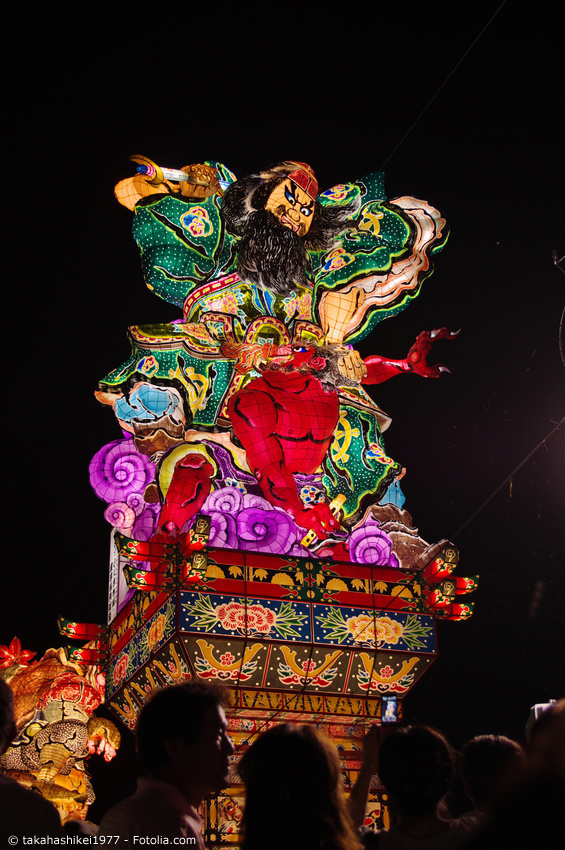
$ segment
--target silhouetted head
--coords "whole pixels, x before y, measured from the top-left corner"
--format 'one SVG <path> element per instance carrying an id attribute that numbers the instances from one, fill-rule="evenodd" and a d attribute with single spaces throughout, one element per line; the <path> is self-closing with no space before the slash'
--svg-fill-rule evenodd
<path id="1" fill-rule="evenodd" d="M 453 771 L 454 759 L 451 747 L 441 733 L 427 726 L 410 726 L 397 729 L 384 739 L 379 752 L 379 777 L 389 792 L 399 813 L 406 817 L 416 817 L 432 814 L 447 790 Z"/>
<path id="2" fill-rule="evenodd" d="M 195 681 L 158 690 L 141 711 L 136 729 L 138 758 L 146 774 L 168 779 L 179 786 L 194 785 L 198 791 L 197 798 L 221 789 L 226 784 L 230 757 L 235 749 L 227 733 L 227 724 L 223 706 L 224 694 L 222 689 L 204 682 Z"/>
<path id="3" fill-rule="evenodd" d="M 490 808 L 506 798 L 524 776 L 525 756 L 523 749 L 518 743 L 504 736 L 492 735 L 482 735 L 472 739 L 463 747 L 462 773 L 467 792 L 479 810 Z"/>
<path id="4" fill-rule="evenodd" d="M 347 811 L 340 784 L 340 765 L 335 745 L 314 727 L 282 724 L 261 735 L 245 754 L 239 766 L 239 773 L 246 786 L 246 801 L 244 813 L 244 850 L 276 850 L 291 847 L 295 850 L 335 850 L 356 850 L 360 846 Z"/>

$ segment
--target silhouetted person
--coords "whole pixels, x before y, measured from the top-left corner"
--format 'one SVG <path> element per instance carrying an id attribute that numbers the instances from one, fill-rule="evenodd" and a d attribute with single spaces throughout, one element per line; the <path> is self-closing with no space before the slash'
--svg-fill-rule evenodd
<path id="1" fill-rule="evenodd" d="M 378 760 L 378 773 L 389 794 L 393 825 L 389 830 L 363 836 L 367 848 L 377 847 L 381 850 L 419 850 L 424 847 L 433 850 L 448 850 L 462 846 L 469 835 L 469 827 L 457 820 L 445 820 L 437 809 L 447 791 L 453 771 L 454 761 L 453 753 L 446 739 L 438 732 L 426 726 L 414 726 L 396 729 L 381 742 Z"/>
<path id="2" fill-rule="evenodd" d="M 218 791 L 227 784 L 229 758 L 235 750 L 228 735 L 221 690 L 205 683 L 192 682 L 159 690 L 142 709 L 137 726 L 137 752 L 144 774 L 138 781 L 136 793 L 113 807 L 102 818 L 99 836 L 117 835 L 129 841 L 122 846 L 132 847 L 134 836 L 153 838 L 167 837 L 170 844 L 174 838 L 194 838 L 196 842 L 190 844 L 204 850 L 198 806 L 205 796 Z"/>
<path id="3" fill-rule="evenodd" d="M 56 808 L 38 793 L 26 789 L 15 780 L 0 771 L 0 840 L 3 846 L 8 846 L 8 839 L 12 836 L 16 836 L 20 845 L 24 836 L 63 836 L 63 830 L 60 818 Z M 0 756 L 4 753 L 16 736 L 17 730 L 15 721 L 12 690 L 7 683 L 0 679 Z"/>
<path id="4" fill-rule="evenodd" d="M 492 850 L 509 847 L 513 850 L 530 850 L 534 847 L 541 847 L 545 850 L 561 849 L 564 843 L 563 812 L 565 797 L 565 698 L 554 704 L 537 719 L 532 727 L 526 751 L 527 761 L 526 780 L 507 802 L 499 808 L 479 832 L 469 846 L 471 850 Z"/>
<path id="5" fill-rule="evenodd" d="M 472 817 L 477 824 L 490 815 L 515 792 L 525 779 L 526 757 L 523 748 L 516 742 L 504 736 L 494 735 L 481 735 L 470 740 L 463 748 L 461 766 L 465 788 L 475 807 L 475 812 L 472 816 L 464 815 L 470 821 Z"/>
<path id="6" fill-rule="evenodd" d="M 351 819 L 341 788 L 339 759 L 335 745 L 315 727 L 283 724 L 263 733 L 245 754 L 239 766 L 239 773 L 246 786 L 246 801 L 243 819 L 244 832 L 242 850 L 353 850 L 361 850 L 361 845 Z"/>

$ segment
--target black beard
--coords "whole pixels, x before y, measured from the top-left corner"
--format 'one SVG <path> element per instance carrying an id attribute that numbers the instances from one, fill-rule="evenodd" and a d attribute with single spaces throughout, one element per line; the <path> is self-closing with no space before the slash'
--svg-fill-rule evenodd
<path id="1" fill-rule="evenodd" d="M 273 290 L 281 295 L 288 295 L 298 286 L 311 286 L 309 275 L 311 271 L 311 264 L 304 239 L 288 228 L 280 224 L 277 218 L 271 213 L 263 209 L 250 214 L 246 223 L 245 232 L 238 245 L 238 253 L 237 270 L 241 278 L 257 285 L 265 290 Z"/>

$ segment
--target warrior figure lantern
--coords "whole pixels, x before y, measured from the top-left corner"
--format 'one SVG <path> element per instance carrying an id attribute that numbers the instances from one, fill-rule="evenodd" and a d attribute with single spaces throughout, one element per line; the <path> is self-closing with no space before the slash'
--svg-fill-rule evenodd
<path id="1" fill-rule="evenodd" d="M 380 172 L 320 193 L 314 171 L 304 163 L 288 161 L 239 180 L 221 164 L 213 162 L 165 172 L 145 157 L 135 157 L 141 172 L 116 186 L 117 199 L 134 211 L 134 235 L 139 247 L 147 287 L 183 311 L 171 324 L 130 327 L 131 358 L 103 379 L 96 397 L 112 408 L 127 438 L 104 447 L 91 462 L 91 479 L 96 493 L 108 503 L 106 517 L 119 532 L 137 540 L 172 540 L 191 529 L 197 512 L 211 517 L 211 546 L 299 557 L 325 558 L 394 567 L 412 567 L 426 549 L 402 510 L 403 497 L 398 484 L 403 467 L 386 455 L 382 435 L 390 420 L 363 388 L 407 371 L 436 378 L 444 367 L 428 365 L 426 358 L 434 338 L 454 336 L 445 329 L 421 334 L 403 361 L 371 356 L 364 363 L 351 344 L 369 334 L 378 322 L 403 310 L 417 295 L 423 281 L 431 272 L 431 255 L 442 247 L 446 237 L 445 221 L 430 204 L 406 196 L 387 202 Z M 394 523 L 396 539 L 386 532 Z"/>

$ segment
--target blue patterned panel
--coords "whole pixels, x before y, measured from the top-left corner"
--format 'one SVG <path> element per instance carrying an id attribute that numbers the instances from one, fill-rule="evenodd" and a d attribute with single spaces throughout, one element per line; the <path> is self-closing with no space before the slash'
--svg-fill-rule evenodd
<path id="1" fill-rule="evenodd" d="M 404 651 L 436 652 L 435 634 L 433 617 L 411 613 L 373 611 L 365 609 L 318 605 L 313 605 L 314 629 L 314 639 L 316 643 L 327 643 L 353 647 L 382 648 Z"/>
<path id="2" fill-rule="evenodd" d="M 180 630 L 186 632 L 249 637 L 257 639 L 309 642 L 311 638 L 310 609 L 309 604 L 279 600 L 255 599 L 251 598 L 245 599 L 221 595 L 180 592 Z"/>

